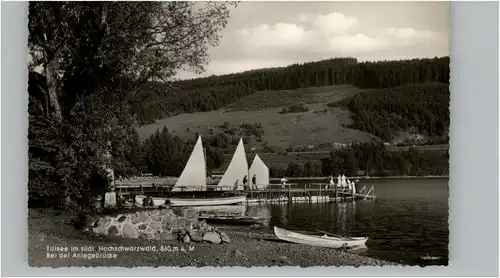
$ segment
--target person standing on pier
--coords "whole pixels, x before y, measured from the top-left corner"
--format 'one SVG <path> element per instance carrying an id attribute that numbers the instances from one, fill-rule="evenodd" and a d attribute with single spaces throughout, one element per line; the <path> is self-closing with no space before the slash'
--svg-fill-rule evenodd
<path id="1" fill-rule="evenodd" d="M 329 186 L 326 188 L 333 188 L 335 184 L 333 178 L 332 174 L 331 176 L 330 174 Z"/>
<path id="2" fill-rule="evenodd" d="M 252 178 L 252 184 L 256 190 L 257 187 L 256 182 L 256 174 L 254 174 Z"/>
<path id="3" fill-rule="evenodd" d="M 248 179 L 246 174 L 243 179 L 243 186 L 246 187 L 247 185 Z"/>
<path id="4" fill-rule="evenodd" d="M 284 189 L 287 181 L 289 181 L 285 178 L 287 177 L 283 177 L 281 180 L 282 185 L 282 189 Z"/>

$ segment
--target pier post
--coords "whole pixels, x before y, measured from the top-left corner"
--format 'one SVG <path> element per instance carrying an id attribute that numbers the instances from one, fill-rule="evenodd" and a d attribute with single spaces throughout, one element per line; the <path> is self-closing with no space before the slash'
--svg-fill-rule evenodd
<path id="1" fill-rule="evenodd" d="M 322 185 L 319 185 L 319 199 L 317 199 L 318 204 L 321 199 L 322 201 L 322 191 L 321 193 L 322 187 L 321 189 Z"/>
<path id="2" fill-rule="evenodd" d="M 291 193 L 291 186 L 292 185 L 288 184 L 288 201 L 289 203 L 292 202 Z"/>

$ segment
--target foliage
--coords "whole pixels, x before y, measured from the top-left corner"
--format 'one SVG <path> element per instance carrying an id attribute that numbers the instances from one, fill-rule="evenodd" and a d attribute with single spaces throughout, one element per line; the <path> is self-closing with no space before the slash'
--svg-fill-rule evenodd
<path id="1" fill-rule="evenodd" d="M 389 151 L 383 143 L 356 143 L 347 148 L 332 150 L 329 156 L 321 159 L 321 165 L 318 165 L 311 161 L 307 161 L 302 164 L 292 161 L 285 170 L 273 167 L 269 168 L 271 177 L 280 177 L 284 175 L 294 177 L 305 176 L 303 177 L 336 175 L 343 174 L 350 176 L 364 175 L 381 176 L 393 175 L 408 176 L 437 175 L 445 175 L 449 173 L 449 157 L 448 152 L 444 152 L 434 151 L 430 152 L 419 151 L 413 147 L 403 151 Z"/>
<path id="2" fill-rule="evenodd" d="M 178 92 L 167 92 L 168 88 L 164 85 L 160 83 L 152 84 L 150 83 L 143 87 L 141 93 L 151 95 L 143 98 L 144 102 L 139 103 L 132 105 L 131 112 L 137 115 L 138 121 L 142 124 L 152 123 L 157 119 L 165 118 L 182 113 L 202 112 L 215 110 L 230 104 L 243 97 L 251 94 L 255 91 L 247 87 L 239 86 L 211 87 L 195 89 L 187 91 L 182 90 Z M 151 89 L 148 87 L 154 87 Z"/>
<path id="3" fill-rule="evenodd" d="M 244 123 L 240 124 L 240 127 L 243 131 L 243 135 L 248 136 L 254 136 L 258 138 L 261 138 L 264 133 L 264 130 L 262 124 L 258 122 L 254 122 L 253 124 L 248 123 Z"/>
<path id="4" fill-rule="evenodd" d="M 108 187 L 106 168 L 113 168 L 123 175 L 133 174 L 141 170 L 133 165 L 142 165 L 141 160 L 154 158 L 142 155 L 138 145 L 138 138 L 133 130 L 135 123 L 129 112 L 139 103 L 149 99 L 143 85 L 162 79 L 163 93 L 172 89 L 167 82 L 176 74 L 177 70 L 185 68 L 197 71 L 202 71 L 208 60 L 207 46 L 218 44 L 219 32 L 226 24 L 231 4 L 224 2 L 211 2 L 204 5 L 193 2 L 29 2 L 29 53 L 32 59 L 30 69 L 41 68 L 41 74 L 30 73 L 29 106 L 29 194 L 30 206 L 50 206 L 63 205 L 68 198 L 77 209 L 90 205 L 94 197 Z M 161 154 L 168 153 L 170 149 L 162 150 Z"/>
<path id="5" fill-rule="evenodd" d="M 288 108 L 284 108 L 279 112 L 280 114 L 295 113 L 299 113 L 306 112 L 309 110 L 307 106 L 304 106 L 304 104 L 295 104 L 297 105 L 293 105 Z"/>
<path id="6" fill-rule="evenodd" d="M 354 122 L 350 127 L 371 133 L 386 141 L 391 140 L 396 132 L 401 131 L 406 131 L 419 134 L 440 140 L 438 143 L 447 142 L 449 123 L 450 125 L 449 110 L 449 101 L 450 97 L 449 86 L 446 84 L 422 84 L 420 85 L 409 85 L 385 89 L 371 90 L 359 93 L 352 97 L 343 100 L 335 104 L 336 105 L 345 107 L 354 114 L 353 118 Z"/>
<path id="7" fill-rule="evenodd" d="M 141 165 L 136 165 L 136 167 L 141 167 L 151 174 L 159 176 L 178 176 L 181 174 L 194 147 L 196 140 L 183 141 L 179 137 L 171 135 L 166 127 L 162 131 L 158 131 L 144 142 L 141 146 L 142 152 L 144 153 L 145 159 L 140 163 L 144 163 Z M 208 171 L 218 168 L 224 161 L 223 153 L 217 145 L 212 143 L 212 145 L 205 146 L 206 162 Z M 215 139 L 220 137 L 211 137 Z"/>

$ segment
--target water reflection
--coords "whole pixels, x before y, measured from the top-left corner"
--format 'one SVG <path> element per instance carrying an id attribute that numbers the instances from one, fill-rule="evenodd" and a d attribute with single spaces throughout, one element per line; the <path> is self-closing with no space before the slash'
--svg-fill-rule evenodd
<path id="1" fill-rule="evenodd" d="M 448 196 L 447 180 L 395 180 L 385 181 L 379 180 L 376 185 L 379 199 L 375 200 L 366 200 L 332 203 L 296 203 L 264 204 L 248 207 L 246 213 L 252 216 L 263 216 L 269 220 L 269 225 L 262 231 L 271 234 L 274 225 L 299 232 L 313 232 L 319 230 L 347 236 L 365 236 L 370 237 L 365 246 L 349 251 L 369 256 L 397 262 L 402 262 L 410 264 L 418 264 L 419 258 L 424 255 L 445 257 L 443 264 L 447 264 L 449 236 L 448 223 Z"/>
<path id="2" fill-rule="evenodd" d="M 320 203 L 316 204 L 312 203 L 285 203 L 252 205 L 247 207 L 246 215 L 269 219 L 269 229 L 272 230 L 272 225 L 276 225 L 280 227 L 291 229 L 297 231 L 322 231 L 349 236 L 358 236 L 356 227 L 358 226 L 356 222 L 358 219 L 356 211 L 357 207 L 356 202 L 341 202 L 337 203 L 328 203 L 330 204 Z"/>

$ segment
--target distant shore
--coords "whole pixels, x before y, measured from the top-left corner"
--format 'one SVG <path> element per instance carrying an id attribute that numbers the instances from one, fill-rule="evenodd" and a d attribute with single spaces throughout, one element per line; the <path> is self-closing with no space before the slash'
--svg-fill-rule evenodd
<path id="1" fill-rule="evenodd" d="M 188 243 L 180 243 L 176 241 L 152 241 L 131 239 L 94 237 L 80 233 L 66 225 L 68 218 L 63 214 L 57 215 L 49 211 L 45 212 L 30 209 L 28 222 L 29 230 L 28 262 L 31 267 L 57 267 L 80 266 L 92 267 L 99 266 L 117 266 L 124 267 L 147 266 L 190 266 L 194 267 L 215 266 L 239 266 L 244 267 L 267 266 L 298 266 L 302 267 L 317 266 L 374 266 L 399 265 L 395 263 L 328 248 L 322 248 L 279 241 L 272 235 L 253 230 L 243 231 L 226 231 L 232 242 L 228 244 Z M 95 246 L 95 248 L 104 248 L 124 246 L 156 246 L 156 252 L 148 251 L 124 252 L 106 252 L 110 255 L 115 254 L 117 258 L 99 259 L 91 259 L 77 258 L 71 259 L 47 258 L 47 246 L 54 247 L 75 246 L 79 248 L 85 246 Z M 162 248 L 167 251 L 162 252 L 158 251 Z M 180 251 L 182 247 L 186 251 Z"/>
<path id="2" fill-rule="evenodd" d="M 128 180 L 116 181 L 116 187 L 131 187 L 141 185 L 144 187 L 151 187 L 153 183 L 159 186 L 169 185 L 173 186 L 175 184 L 176 178 L 169 177 L 165 178 L 157 177 L 159 178 L 143 178 L 145 179 L 138 178 L 134 180 Z M 422 179 L 445 178 L 449 178 L 449 175 L 441 175 L 443 176 L 435 175 L 428 175 L 424 176 L 360 176 L 346 177 L 346 179 L 355 180 L 362 180 L 385 179 Z M 325 176 L 326 177 L 287 177 L 288 180 L 324 180 L 330 178 Z M 279 182 L 282 178 L 270 178 L 270 181 Z M 210 181 L 214 182 L 218 180 L 212 178 Z"/>
<path id="3" fill-rule="evenodd" d="M 346 179 L 354 180 L 358 179 L 359 180 L 383 179 L 420 179 L 441 178 L 449 178 L 449 175 L 428 175 L 424 176 L 358 176 L 346 177 Z M 292 180 L 322 180 L 330 178 L 328 177 L 287 177 L 287 179 Z M 281 178 L 270 178 L 271 181 L 277 181 L 281 180 Z"/>

